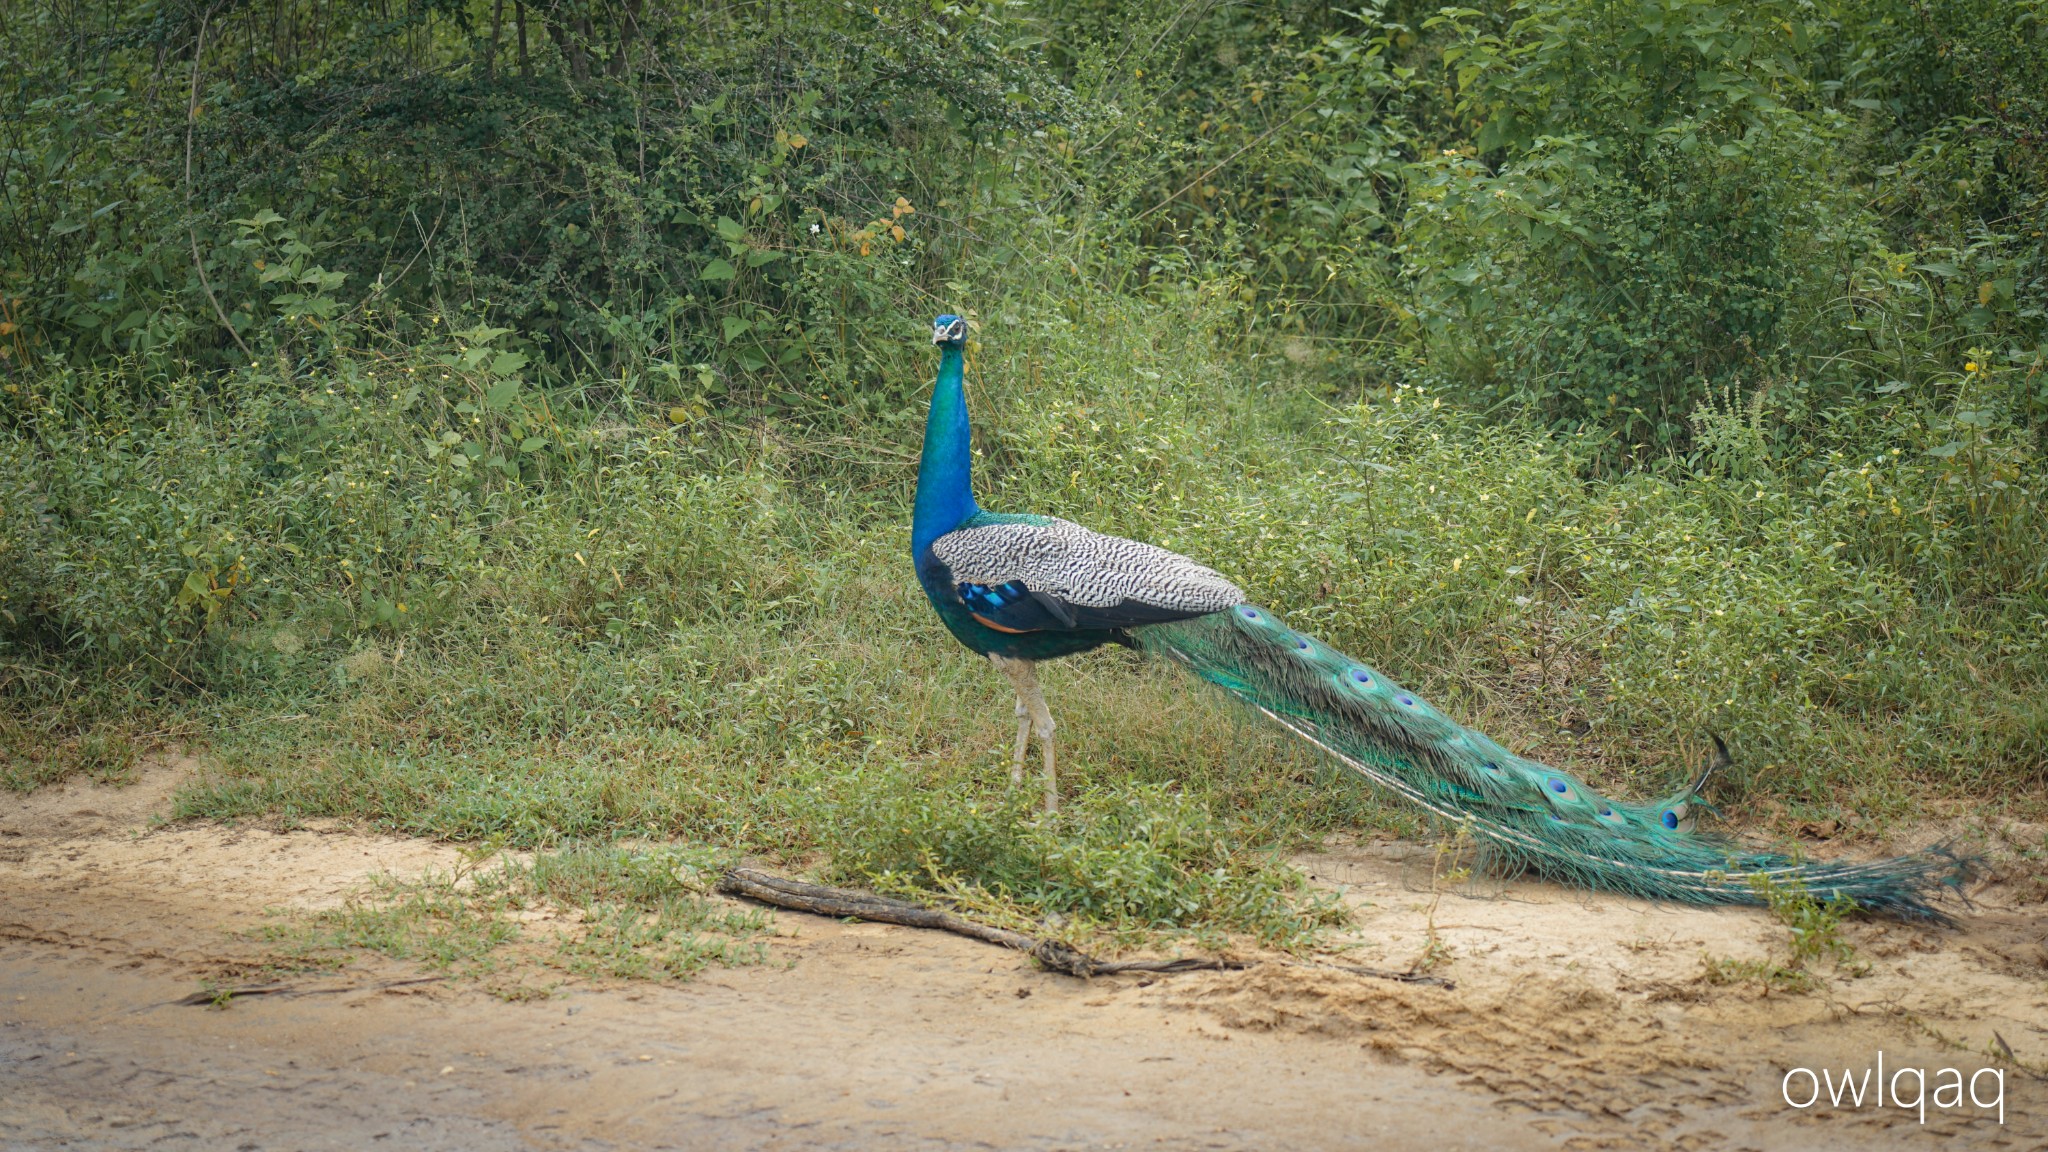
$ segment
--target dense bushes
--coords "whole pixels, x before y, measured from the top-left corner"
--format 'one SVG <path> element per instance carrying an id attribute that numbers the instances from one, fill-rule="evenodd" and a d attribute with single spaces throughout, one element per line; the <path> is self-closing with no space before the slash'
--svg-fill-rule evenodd
<path id="1" fill-rule="evenodd" d="M 1411 217 L 1411 262 L 1440 370 L 1481 403 L 1498 399 L 1561 427 L 1600 429 L 1616 437 L 1618 454 L 1667 453 L 1690 441 L 1688 418 L 1709 395 L 1769 384 L 1806 410 L 1832 408 L 1865 389 L 1957 367 L 1952 358 L 1973 339 L 2021 364 L 2040 356 L 2041 316 L 2023 315 L 2008 287 L 2038 281 L 2039 239 L 2014 230 L 2015 218 L 1964 212 L 1937 231 L 1901 233 L 1871 202 L 1869 180 L 1903 180 L 1969 118 L 1947 118 L 1911 142 L 1881 132 L 1882 93 L 1899 75 L 1873 65 L 1880 43 L 1901 71 L 1947 66 L 1907 59 L 1889 10 L 1856 22 L 1813 5 L 1667 3 L 1636 7 L 1562 0 L 1529 0 L 1497 19 L 1472 11 L 1440 17 L 1457 35 L 1443 59 L 1458 75 L 1461 108 L 1480 125 L 1470 149 L 1429 163 Z M 1918 267 L 1932 291 L 1911 302 L 1912 322 L 1870 299 L 1843 300 L 1864 269 L 1886 264 Z M 2025 12 L 2004 28 L 1974 12 L 1978 35 L 2039 40 Z M 1984 297 L 1973 311 L 1952 308 L 1956 287 Z M 2009 414 L 2037 428 L 2040 413 L 2024 404 Z M 1967 242 L 1976 256 L 1965 269 L 1953 256 Z M 1865 342 L 1872 326 L 1886 326 L 1889 340 Z M 2034 177 L 2031 210 L 2038 222 L 2039 177 Z M 1909 19 L 1942 20 L 1922 8 Z"/>
<path id="2" fill-rule="evenodd" d="M 1340 389 L 1418 375 L 1489 411 L 1608 435 L 1607 465 L 1689 451 L 1693 412 L 1706 397 L 1770 384 L 1800 415 L 1955 370 L 1968 347 L 1989 349 L 1995 372 L 2034 362 L 2042 343 L 2041 16 L 2038 3 L 1651 3 L 1533 0 L 1474 9 L 1079 2 L 992 6 L 825 6 L 789 12 L 558 0 L 530 5 L 404 1 L 334 13 L 292 0 L 215 8 L 181 3 L 32 8 L 0 41 L 11 80 L 4 278 L 10 356 L 43 364 L 131 353 L 214 368 L 274 346 L 302 359 L 353 338 L 333 320 L 376 316 L 390 337 L 412 340 L 437 316 L 502 325 L 536 378 L 630 401 L 734 412 L 894 404 L 893 359 L 875 329 L 925 311 L 933 285 L 1081 277 L 1158 294 L 1229 281 L 1250 300 L 1239 330 L 1286 335 L 1295 361 L 1323 366 Z M 2037 377 L 2000 412 L 2037 435 L 2048 401 Z"/>
<path id="3" fill-rule="evenodd" d="M 944 267 L 928 246 L 954 252 L 974 234 L 971 190 L 1002 194 L 979 149 L 1039 119 L 1058 94 L 990 41 L 986 19 L 827 6 L 762 25 L 749 10 L 568 2 L 505 6 L 405 2 L 337 10 L 275 0 L 226 8 L 154 3 L 110 6 L 99 18 L 51 6 L 10 25 L 4 50 L 19 120 L 6 173 L 15 258 L 4 269 L 24 352 L 41 360 L 135 352 L 217 366 L 272 342 L 309 353 L 340 337 L 326 328 L 337 316 L 380 311 L 405 339 L 446 310 L 508 326 L 552 377 L 602 377 L 621 393 L 677 403 L 723 392 L 734 374 L 791 401 L 873 374 L 860 355 L 863 325 Z"/>

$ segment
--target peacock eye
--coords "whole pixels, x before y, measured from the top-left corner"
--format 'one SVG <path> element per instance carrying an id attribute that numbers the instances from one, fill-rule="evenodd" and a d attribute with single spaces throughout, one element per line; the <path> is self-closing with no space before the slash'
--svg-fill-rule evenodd
<path id="1" fill-rule="evenodd" d="M 1569 789 L 1568 785 L 1563 779 L 1557 778 L 1551 778 L 1548 782 L 1552 791 L 1561 794 L 1566 793 Z"/>
<path id="2" fill-rule="evenodd" d="M 1240 610 L 1244 618 L 1252 620 L 1259 620 L 1259 614 L 1257 610 L 1252 608 L 1245 608 Z"/>
<path id="3" fill-rule="evenodd" d="M 1414 707 L 1416 703 L 1415 699 L 1411 696 L 1404 695 L 1397 698 L 1398 702 L 1405 707 Z"/>
<path id="4" fill-rule="evenodd" d="M 1675 811 L 1667 810 L 1662 814 L 1661 822 L 1666 829 L 1671 830 L 1676 830 L 1679 824 L 1679 817 Z"/>
<path id="5" fill-rule="evenodd" d="M 1373 685 L 1373 679 L 1371 675 L 1362 669 L 1356 669 L 1351 674 L 1352 679 L 1360 685 L 1369 686 Z"/>
<path id="6" fill-rule="evenodd" d="M 1311 646 L 1309 641 L 1304 638 L 1297 638 L 1296 645 L 1299 650 L 1308 650 Z"/>

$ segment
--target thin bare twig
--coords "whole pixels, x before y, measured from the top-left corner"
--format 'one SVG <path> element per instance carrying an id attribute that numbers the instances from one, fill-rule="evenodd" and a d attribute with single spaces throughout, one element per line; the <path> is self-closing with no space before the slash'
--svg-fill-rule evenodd
<path id="1" fill-rule="evenodd" d="M 193 57 L 191 81 L 188 97 L 188 117 L 185 141 L 184 192 L 188 220 L 187 227 L 194 262 L 202 287 L 218 318 L 235 343 L 254 361 L 255 355 L 236 330 L 219 302 L 208 277 L 196 238 L 196 230 L 190 221 L 190 205 L 192 194 L 191 173 L 194 129 L 198 107 L 197 98 L 206 30 L 213 9 L 209 8 L 202 17 L 198 30 Z"/>
<path id="2" fill-rule="evenodd" d="M 1233 153 L 1151 207 L 1130 218 L 1125 224 L 1133 224 L 1171 204 L 1182 195 L 1236 160 L 1247 152 L 1263 143 L 1281 129 L 1288 126 L 1314 107 L 1317 102 L 1312 100 L 1306 103 L 1293 114 L 1271 127 Z"/>
<path id="3" fill-rule="evenodd" d="M 362 991 L 375 991 L 442 981 L 446 977 L 430 976 L 377 983 L 369 985 L 347 985 L 317 988 L 304 988 L 292 985 L 282 984 L 203 990 L 158 1006 L 195 1006 L 226 1005 L 237 999 L 274 995 L 287 997 L 294 996 L 333 994 Z"/>
<path id="4" fill-rule="evenodd" d="M 427 230 L 419 249 L 394 279 L 387 281 L 380 280 L 368 294 L 338 320 L 345 320 L 402 281 L 409 273 L 418 260 L 430 247 L 445 216 L 445 202 L 432 228 Z M 419 224 L 416 212 L 411 212 L 417 233 Z"/>

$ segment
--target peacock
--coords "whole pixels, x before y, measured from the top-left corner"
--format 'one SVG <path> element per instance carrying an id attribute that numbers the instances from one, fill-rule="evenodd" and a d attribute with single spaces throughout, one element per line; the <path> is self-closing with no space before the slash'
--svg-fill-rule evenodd
<path id="1" fill-rule="evenodd" d="M 1519 755 L 1454 721 L 1374 669 L 1288 626 L 1219 573 L 1184 556 L 1047 516 L 987 512 L 977 506 L 972 483 L 971 428 L 963 384 L 967 320 L 947 313 L 933 322 L 940 365 L 928 413 L 914 504 L 911 547 L 918 580 L 943 623 L 959 641 L 1005 674 L 1015 690 L 1017 731 L 1010 778 L 1020 788 L 1030 739 L 1041 745 L 1045 810 L 1058 806 L 1053 720 L 1034 673 L 1037 663 L 1117 643 L 1178 664 L 1383 789 L 1470 833 L 1500 871 L 1528 871 L 1584 886 L 1688 903 L 1761 903 L 1770 881 L 1801 884 L 1820 900 L 1846 897 L 1865 910 L 1910 919 L 1947 922 L 1928 898 L 1943 886 L 1960 888 L 1968 863 L 1945 850 L 1863 864 L 1812 863 L 1741 848 L 1695 831 L 1702 786 L 1728 754 L 1716 736 L 1717 758 L 1701 775 L 1660 804 L 1634 805 L 1608 799 L 1571 775 Z"/>

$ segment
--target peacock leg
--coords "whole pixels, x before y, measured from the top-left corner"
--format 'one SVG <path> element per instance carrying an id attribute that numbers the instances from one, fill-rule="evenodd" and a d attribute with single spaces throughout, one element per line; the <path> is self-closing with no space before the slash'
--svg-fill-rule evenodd
<path id="1" fill-rule="evenodd" d="M 1021 787 L 1023 780 L 1023 770 L 1031 729 L 1031 718 L 1028 706 L 1020 694 L 1014 711 L 1018 719 L 1018 727 L 1011 771 L 1011 779 L 1013 787 Z"/>
<path id="2" fill-rule="evenodd" d="M 991 662 L 1011 680 L 1018 699 L 1019 732 L 1013 762 L 1012 779 L 1014 784 L 1022 784 L 1022 766 L 1030 734 L 1035 733 L 1039 738 L 1042 750 L 1046 812 L 1056 811 L 1058 802 L 1053 741 L 1055 725 L 1035 677 L 1035 664 L 1031 661 L 991 655 Z"/>
<path id="3" fill-rule="evenodd" d="M 1055 724 L 1033 675 L 1028 685 L 1028 695 L 1025 701 L 1032 727 L 1040 742 L 1043 762 L 1044 806 L 1048 814 L 1058 809 L 1058 794 L 1055 769 L 1054 734 Z"/>
<path id="4" fill-rule="evenodd" d="M 1054 726 L 1048 711 L 1043 718 L 1044 727 L 1041 734 L 1041 741 L 1045 794 L 1045 810 L 1049 813 L 1056 812 L 1058 807 L 1058 794 L 1056 780 L 1054 742 L 1052 731 Z M 1041 700 L 1039 707 L 1044 711 L 1044 706 Z"/>

